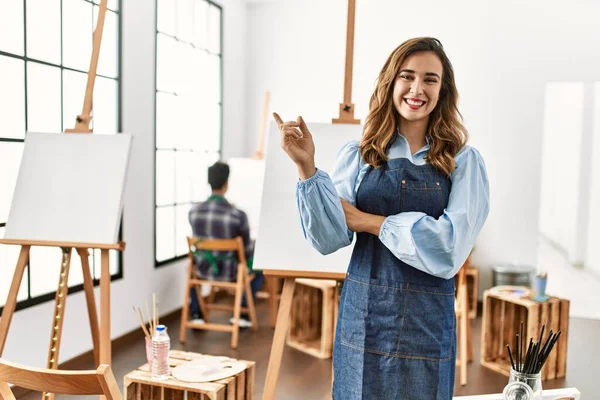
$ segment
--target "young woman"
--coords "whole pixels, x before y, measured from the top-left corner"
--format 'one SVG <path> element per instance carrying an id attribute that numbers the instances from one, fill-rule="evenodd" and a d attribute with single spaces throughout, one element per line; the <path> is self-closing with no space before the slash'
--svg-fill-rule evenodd
<path id="1" fill-rule="evenodd" d="M 381 71 L 373 94 L 361 141 L 349 143 L 342 148 L 331 176 L 315 167 L 312 136 L 303 120 L 284 122 L 274 113 L 282 133 L 282 147 L 298 167 L 297 201 L 306 238 L 320 253 L 327 254 L 350 244 L 356 232 L 356 241 L 342 292 L 334 349 L 334 400 L 368 399 L 451 399 L 453 394 L 455 366 L 454 276 L 464 263 L 487 217 L 489 208 L 489 188 L 485 165 L 478 151 L 466 145 L 467 135 L 457 107 L 458 97 L 452 66 L 439 41 L 432 38 L 415 38 L 405 42 L 392 52 Z"/>

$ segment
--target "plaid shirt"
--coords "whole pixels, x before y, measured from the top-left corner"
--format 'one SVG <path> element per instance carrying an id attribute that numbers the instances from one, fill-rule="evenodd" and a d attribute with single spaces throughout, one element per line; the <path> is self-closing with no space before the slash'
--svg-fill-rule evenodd
<path id="1" fill-rule="evenodd" d="M 236 208 L 222 196 L 212 195 L 207 201 L 199 203 L 193 205 L 189 212 L 189 219 L 194 237 L 205 239 L 230 239 L 238 236 L 242 237 L 245 248 L 245 255 L 248 260 L 253 256 L 254 241 L 250 239 L 249 226 L 247 215 L 242 211 Z M 218 271 L 214 271 L 206 257 L 199 253 L 194 256 L 196 271 L 201 279 L 206 279 L 226 281 L 232 281 L 236 279 L 238 261 L 235 252 L 217 252 L 213 251 L 212 255 L 217 259 Z"/>

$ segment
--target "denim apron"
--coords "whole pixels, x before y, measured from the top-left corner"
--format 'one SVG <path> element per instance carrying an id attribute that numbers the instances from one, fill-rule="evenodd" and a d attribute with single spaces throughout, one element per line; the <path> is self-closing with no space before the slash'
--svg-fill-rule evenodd
<path id="1" fill-rule="evenodd" d="M 454 279 L 441 279 L 417 270 L 395 257 L 375 235 L 359 232 L 342 291 L 333 355 L 334 371 L 333 399 L 338 400 L 370 399 L 383 400 L 393 399 L 420 400 L 451 399 L 453 394 L 455 366 L 455 344 Z M 447 205 L 452 181 L 428 164 L 417 166 L 404 157 L 390 160 L 379 169 L 370 167 L 360 185 L 356 198 L 357 208 L 368 213 L 385 216 L 412 211 L 422 212 L 436 218 L 440 217 Z"/>

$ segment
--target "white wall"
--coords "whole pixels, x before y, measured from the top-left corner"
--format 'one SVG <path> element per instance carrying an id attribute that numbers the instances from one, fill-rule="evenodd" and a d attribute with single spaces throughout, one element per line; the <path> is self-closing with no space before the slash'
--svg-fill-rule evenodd
<path id="1" fill-rule="evenodd" d="M 586 265 L 598 276 L 600 276 L 600 246 L 598 246 L 598 239 L 600 237 L 600 158 L 597 156 L 592 159 L 590 186 L 589 217 L 587 240 Z M 590 146 L 593 154 L 600 155 L 600 82 L 597 82 L 594 86 L 593 124 L 592 128 L 594 139 Z"/>
<path id="2" fill-rule="evenodd" d="M 184 270 L 183 262 L 154 269 L 154 107 L 155 7 L 146 0 L 123 0 L 122 5 L 122 131 L 134 134 L 128 179 L 126 186 L 123 231 L 126 248 L 124 255 L 124 278 L 111 284 L 111 336 L 115 338 L 139 327 L 131 307 L 151 300 L 152 292 L 156 293 L 160 303 L 160 314 L 166 314 L 181 307 L 183 298 Z M 224 156 L 242 154 L 244 142 L 239 140 L 239 134 L 244 128 L 245 76 L 244 60 L 245 56 L 245 8 L 242 0 L 224 0 L 220 2 L 224 9 L 224 112 Z M 14 361 L 45 367 L 52 320 L 53 301 L 16 312 L 13 318 L 3 357 Z M 91 337 L 84 296 L 81 292 L 68 297 L 65 313 L 60 361 L 67 360 L 91 349 Z M 99 294 L 96 289 L 97 304 Z"/>
<path id="3" fill-rule="evenodd" d="M 442 41 L 454 66 L 461 99 L 460 107 L 471 135 L 470 143 L 480 150 L 486 162 L 491 184 L 491 213 L 476 245 L 474 261 L 482 267 L 480 276 L 482 290 L 491 284 L 491 264 L 507 262 L 536 264 L 544 99 L 544 84 L 549 81 L 598 81 L 600 77 L 600 54 L 595 50 L 600 40 L 596 19 L 600 12 L 600 3 L 576 0 L 567 7 L 557 0 L 520 2 L 516 0 L 490 2 L 433 0 L 413 3 L 381 0 L 357 2 L 352 100 L 356 104 L 357 118 L 364 119 L 377 74 L 390 52 L 405 39 L 416 36 L 435 36 Z M 343 0 L 282 0 L 274 4 L 248 5 L 249 71 L 247 97 L 249 126 L 256 126 L 262 105 L 262 92 L 267 89 L 272 91 L 271 109 L 288 119 L 302 113 L 306 121 L 327 122 L 338 115 L 338 105 L 343 99 L 344 57 L 347 1 Z M 569 162 L 569 153 L 556 162 Z M 254 144 L 250 139 L 247 151 L 253 150 Z M 569 140 L 569 133 L 565 132 L 564 140 Z"/>

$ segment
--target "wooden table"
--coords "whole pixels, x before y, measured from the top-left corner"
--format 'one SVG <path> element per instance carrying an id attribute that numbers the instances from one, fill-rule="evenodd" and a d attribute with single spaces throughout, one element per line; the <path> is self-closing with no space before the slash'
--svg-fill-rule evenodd
<path id="1" fill-rule="evenodd" d="M 239 360 L 247 364 L 247 368 L 235 376 L 212 382 L 196 383 L 191 383 L 179 381 L 172 377 L 167 380 L 161 381 L 154 379 L 147 363 L 124 376 L 124 398 L 134 400 L 182 400 L 186 399 L 191 400 L 253 400 L 255 369 L 255 362 Z M 169 364 L 171 368 L 206 355 L 196 353 L 173 350 L 169 354 Z"/>

